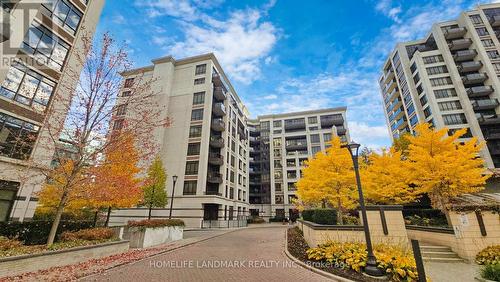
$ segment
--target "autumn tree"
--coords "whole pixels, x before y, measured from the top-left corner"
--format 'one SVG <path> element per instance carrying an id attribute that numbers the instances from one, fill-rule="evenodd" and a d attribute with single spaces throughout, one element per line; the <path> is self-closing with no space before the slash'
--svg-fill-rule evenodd
<path id="1" fill-rule="evenodd" d="M 402 152 L 392 148 L 382 150 L 381 154 L 376 153 L 372 153 L 369 158 L 369 165 L 364 167 L 362 171 L 363 186 L 366 198 L 371 202 L 379 204 L 402 204 L 411 202 L 415 200 L 417 196 L 417 192 L 412 182 L 412 172 L 409 168 L 408 163 L 401 158 Z"/>
<path id="2" fill-rule="evenodd" d="M 76 72 L 70 66 L 65 70 L 65 74 L 68 79 L 78 79 L 76 90 L 70 85 L 65 88 L 64 79 L 62 84 L 58 86 L 61 93 L 67 91 L 73 95 L 53 97 L 49 113 L 51 117 L 59 117 L 59 120 L 52 118 L 43 124 L 44 131 L 40 136 L 39 144 L 48 146 L 47 151 L 51 151 L 62 135 L 76 151 L 69 166 L 57 178 L 60 191 L 54 213 L 54 219 L 47 242 L 48 246 L 53 244 L 62 213 L 71 201 L 72 195 L 86 185 L 88 180 L 86 170 L 98 161 L 106 152 L 110 148 L 115 146 L 119 147 L 125 143 L 123 135 L 115 135 L 115 138 L 109 138 L 111 134 L 110 124 L 114 123 L 111 129 L 131 132 L 141 149 L 139 152 L 141 160 L 150 158 L 155 155 L 156 147 L 152 137 L 155 128 L 167 126 L 169 122 L 165 115 L 166 111 L 158 105 L 158 99 L 153 86 L 154 80 L 143 77 L 139 72 L 128 90 L 129 95 L 123 97 L 119 95 L 122 85 L 122 78 L 120 73 L 129 69 L 132 65 L 124 48 L 115 42 L 108 34 L 104 34 L 101 39 L 93 43 L 91 36 L 82 36 L 81 44 L 76 44 L 71 54 L 79 65 L 83 66 L 82 73 Z M 127 118 L 120 121 L 117 127 L 115 121 L 120 119 L 116 105 L 117 101 L 121 104 L 126 104 Z M 57 153 L 53 157 L 57 163 L 65 163 L 64 157 Z"/>
<path id="3" fill-rule="evenodd" d="M 300 202 L 307 206 L 319 206 L 326 207 L 327 205 L 335 207 L 338 212 L 339 223 L 343 225 L 342 214 L 346 209 L 355 207 L 357 202 L 356 185 L 352 159 L 349 153 L 345 148 L 341 148 L 341 143 L 340 138 L 336 137 L 331 142 L 331 146 L 324 152 L 320 152 L 312 159 L 306 162 L 306 167 L 302 170 L 303 176 L 297 183 L 297 195 Z"/>
<path id="4" fill-rule="evenodd" d="M 152 207 L 159 207 L 157 208 L 165 207 L 167 203 L 167 196 L 165 187 L 167 176 L 164 168 L 163 163 L 159 157 L 156 157 L 150 166 L 148 170 L 148 175 L 145 181 L 145 185 L 143 187 L 144 198 L 143 199 L 143 204 Z"/>
<path id="5" fill-rule="evenodd" d="M 464 193 L 472 193 L 477 192 L 483 189 L 486 181 L 489 176 L 484 175 L 485 170 L 483 160 L 478 157 L 481 149 L 484 145 L 474 138 L 464 142 L 459 142 L 458 139 L 466 133 L 465 129 L 456 131 L 453 135 L 449 136 L 446 128 L 435 130 L 428 124 L 419 124 L 416 128 L 416 136 L 408 136 L 409 141 L 408 152 L 409 169 L 414 177 L 413 181 L 417 187 L 418 193 L 422 194 L 425 193 L 429 196 L 433 207 L 441 210 L 446 214 L 449 207 L 450 199 Z"/>
<path id="6" fill-rule="evenodd" d="M 141 169 L 137 165 L 139 161 L 139 154 L 136 148 L 133 133 L 124 131 L 124 132 L 115 133 L 120 135 L 121 141 L 112 143 L 104 151 L 104 156 L 96 165 L 89 168 L 89 173 L 93 181 L 89 182 L 86 188 L 89 205 L 98 211 L 104 208 L 108 208 L 108 217 L 112 208 L 123 208 L 136 206 L 142 198 L 142 190 L 140 186 L 141 179 L 137 176 Z M 111 138 L 117 138 L 116 135 Z"/>
<path id="7" fill-rule="evenodd" d="M 401 153 L 402 158 L 406 158 L 408 153 L 408 149 L 410 144 L 410 139 L 409 139 L 411 135 L 410 133 L 403 133 L 403 134 L 399 136 L 400 137 L 394 139 L 392 148 L 397 151 Z"/>

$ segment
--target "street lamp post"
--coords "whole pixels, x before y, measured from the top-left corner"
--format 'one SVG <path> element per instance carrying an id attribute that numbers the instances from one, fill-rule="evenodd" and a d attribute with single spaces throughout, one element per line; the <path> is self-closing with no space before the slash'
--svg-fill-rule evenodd
<path id="1" fill-rule="evenodd" d="M 376 258 L 373 252 L 370 234 L 367 218 L 366 211 L 362 189 L 359 171 L 358 156 L 358 152 L 361 145 L 351 141 L 350 143 L 342 146 L 348 149 L 353 161 L 359 197 L 359 201 L 362 214 L 363 224 L 367 249 L 367 262 L 365 268 L 365 273 L 369 275 L 378 277 L 383 276 L 383 273 L 377 266 Z"/>
<path id="2" fill-rule="evenodd" d="M 173 181 L 173 189 L 170 202 L 170 206 L 169 219 L 171 219 L 172 215 L 173 202 L 174 198 L 175 191 L 175 187 L 177 180 L 178 176 L 177 175 L 173 175 L 172 177 Z"/>
<path id="3" fill-rule="evenodd" d="M 152 209 L 154 198 L 155 189 L 155 185 L 152 185 L 152 193 L 150 199 L 149 207 L 148 220 L 152 219 L 151 218 Z"/>

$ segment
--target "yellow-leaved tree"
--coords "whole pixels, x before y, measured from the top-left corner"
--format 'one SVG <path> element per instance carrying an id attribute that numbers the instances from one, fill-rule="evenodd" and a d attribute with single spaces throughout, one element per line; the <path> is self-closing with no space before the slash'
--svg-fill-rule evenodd
<path id="1" fill-rule="evenodd" d="M 369 165 L 364 167 L 361 172 L 362 174 L 363 188 L 366 198 L 371 202 L 379 204 L 402 204 L 414 201 L 419 194 L 412 183 L 412 171 L 409 169 L 408 162 L 402 160 L 402 152 L 392 148 L 388 149 L 384 149 L 380 154 L 372 152 L 369 158 Z"/>
<path id="2" fill-rule="evenodd" d="M 446 214 L 449 207 L 450 199 L 464 193 L 473 193 L 484 189 L 485 183 L 489 176 L 484 175 L 485 169 L 483 160 L 477 156 L 484 144 L 477 141 L 475 137 L 463 143 L 459 143 L 458 139 L 467 132 L 465 129 L 456 131 L 452 136 L 448 136 L 448 130 L 445 128 L 438 130 L 432 129 L 429 124 L 421 124 L 416 126 L 416 135 L 407 137 L 410 142 L 408 149 L 408 161 L 409 169 L 414 177 L 413 181 L 417 187 L 419 194 L 427 193 L 431 201 L 433 207 L 441 210 Z"/>
<path id="3" fill-rule="evenodd" d="M 345 148 L 341 148 L 341 141 L 338 137 L 331 140 L 331 147 L 324 152 L 317 153 L 314 158 L 306 162 L 306 167 L 302 170 L 303 174 L 302 178 L 296 183 L 298 200 L 304 205 L 311 207 L 320 207 L 332 206 L 337 208 L 339 223 L 343 225 L 342 214 L 346 209 L 355 207 L 357 203 L 356 184 L 352 159 L 349 153 Z"/>

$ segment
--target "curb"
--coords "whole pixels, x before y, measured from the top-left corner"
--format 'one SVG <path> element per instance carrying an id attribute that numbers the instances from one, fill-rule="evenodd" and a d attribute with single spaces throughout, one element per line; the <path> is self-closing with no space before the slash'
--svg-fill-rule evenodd
<path id="1" fill-rule="evenodd" d="M 288 243 L 287 236 L 288 230 L 289 229 L 285 230 L 285 247 L 284 249 L 285 255 L 295 263 L 306 269 L 323 276 L 327 278 L 334 280 L 332 281 L 347 282 L 355 282 L 355 281 L 330 273 L 324 271 L 313 267 L 308 265 L 296 258 L 288 252 Z"/>

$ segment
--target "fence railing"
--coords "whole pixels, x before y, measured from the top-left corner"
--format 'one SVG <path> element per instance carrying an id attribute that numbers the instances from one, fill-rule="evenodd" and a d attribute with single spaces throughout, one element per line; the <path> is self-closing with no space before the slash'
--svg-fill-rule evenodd
<path id="1" fill-rule="evenodd" d="M 202 220 L 201 228 L 203 229 L 208 228 L 230 228 L 247 227 L 247 220 L 245 217 L 244 219 L 230 220 Z"/>

